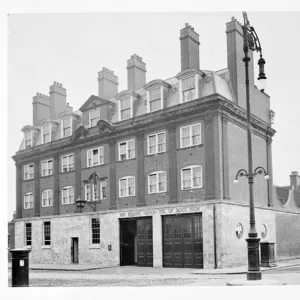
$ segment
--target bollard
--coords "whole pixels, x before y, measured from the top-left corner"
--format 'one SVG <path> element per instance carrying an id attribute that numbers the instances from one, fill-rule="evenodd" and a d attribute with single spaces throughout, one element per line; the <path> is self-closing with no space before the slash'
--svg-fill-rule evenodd
<path id="1" fill-rule="evenodd" d="M 29 285 L 29 255 L 30 249 L 12 249 L 10 251 L 12 255 L 12 287 L 28 287 Z"/>

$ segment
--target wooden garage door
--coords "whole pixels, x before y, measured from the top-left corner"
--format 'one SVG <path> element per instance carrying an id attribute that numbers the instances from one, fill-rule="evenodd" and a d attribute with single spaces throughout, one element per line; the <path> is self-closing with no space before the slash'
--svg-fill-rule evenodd
<path id="1" fill-rule="evenodd" d="M 191 215 L 163 216 L 163 267 L 188 268 L 203 268 L 203 247 L 202 224 L 202 214 L 193 214 Z"/>
<path id="2" fill-rule="evenodd" d="M 152 267 L 153 265 L 153 234 L 152 223 L 152 219 L 151 217 L 149 218 L 138 218 L 137 221 L 137 265 L 139 266 L 143 266 Z"/>

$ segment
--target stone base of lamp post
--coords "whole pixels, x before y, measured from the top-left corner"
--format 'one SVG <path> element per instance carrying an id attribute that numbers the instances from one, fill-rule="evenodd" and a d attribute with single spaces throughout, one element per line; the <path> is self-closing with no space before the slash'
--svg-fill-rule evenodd
<path id="1" fill-rule="evenodd" d="M 261 280 L 262 276 L 261 275 L 261 271 L 259 265 L 259 243 L 260 239 L 256 237 L 248 237 L 250 238 L 246 239 L 247 243 L 248 257 L 248 265 L 247 280 Z"/>

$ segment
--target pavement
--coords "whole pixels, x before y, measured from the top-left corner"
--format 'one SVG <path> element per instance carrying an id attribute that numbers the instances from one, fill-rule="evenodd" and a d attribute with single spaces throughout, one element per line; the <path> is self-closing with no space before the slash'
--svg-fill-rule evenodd
<path id="1" fill-rule="evenodd" d="M 29 264 L 29 270 L 37 270 L 60 271 L 85 271 L 112 268 L 125 268 L 118 266 L 110 266 L 91 264 Z M 237 267 L 218 269 L 190 269 L 168 268 L 164 268 L 164 272 L 168 269 L 171 273 L 185 272 L 184 271 L 190 274 L 201 275 L 199 274 L 207 275 L 230 274 L 247 274 L 247 265 Z M 300 258 L 294 259 L 275 262 L 277 266 L 273 267 L 261 267 L 262 272 L 269 270 L 280 269 L 284 269 L 300 265 Z M 161 272 L 161 268 L 146 268 L 152 273 L 156 271 Z M 8 268 L 11 269 L 11 262 L 8 263 Z M 137 270 L 142 270 L 142 268 L 137 267 Z"/>

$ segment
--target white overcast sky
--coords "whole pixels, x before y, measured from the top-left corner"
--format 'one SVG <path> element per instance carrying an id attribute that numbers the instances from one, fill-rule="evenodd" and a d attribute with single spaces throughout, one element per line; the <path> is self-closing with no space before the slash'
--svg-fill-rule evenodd
<path id="1" fill-rule="evenodd" d="M 113 70 L 119 78 L 119 92 L 127 88 L 127 76 L 126 63 L 130 56 L 135 53 L 142 57 L 147 66 L 147 81 L 158 78 L 163 79 L 175 76 L 180 70 L 180 49 L 179 32 L 186 22 L 191 24 L 200 36 L 200 69 L 219 70 L 227 67 L 227 58 L 225 24 L 234 16 L 242 22 L 242 12 L 180 12 L 178 13 L 96 13 L 74 14 L 11 14 L 8 19 L 8 154 L 13 155 L 19 147 L 22 139 L 21 127 L 32 123 L 32 97 L 38 92 L 48 94 L 50 85 L 55 81 L 62 83 L 67 90 L 67 102 L 77 110 L 93 94 L 97 95 L 97 73 L 103 66 Z M 299 37 L 300 19 L 300 12 L 247 12 L 250 22 L 255 28 L 260 38 L 266 63 L 266 73 L 268 80 L 268 87 L 266 91 L 271 97 L 271 108 L 276 112 L 274 128 L 277 132 L 273 144 L 273 157 L 274 185 L 289 185 L 289 173 L 294 170 L 300 171 L 299 148 L 299 121 L 300 101 L 298 96 L 299 82 Z M 10 159 L 8 165 L 8 181 L 9 217 L 15 208 L 15 163 Z"/>

